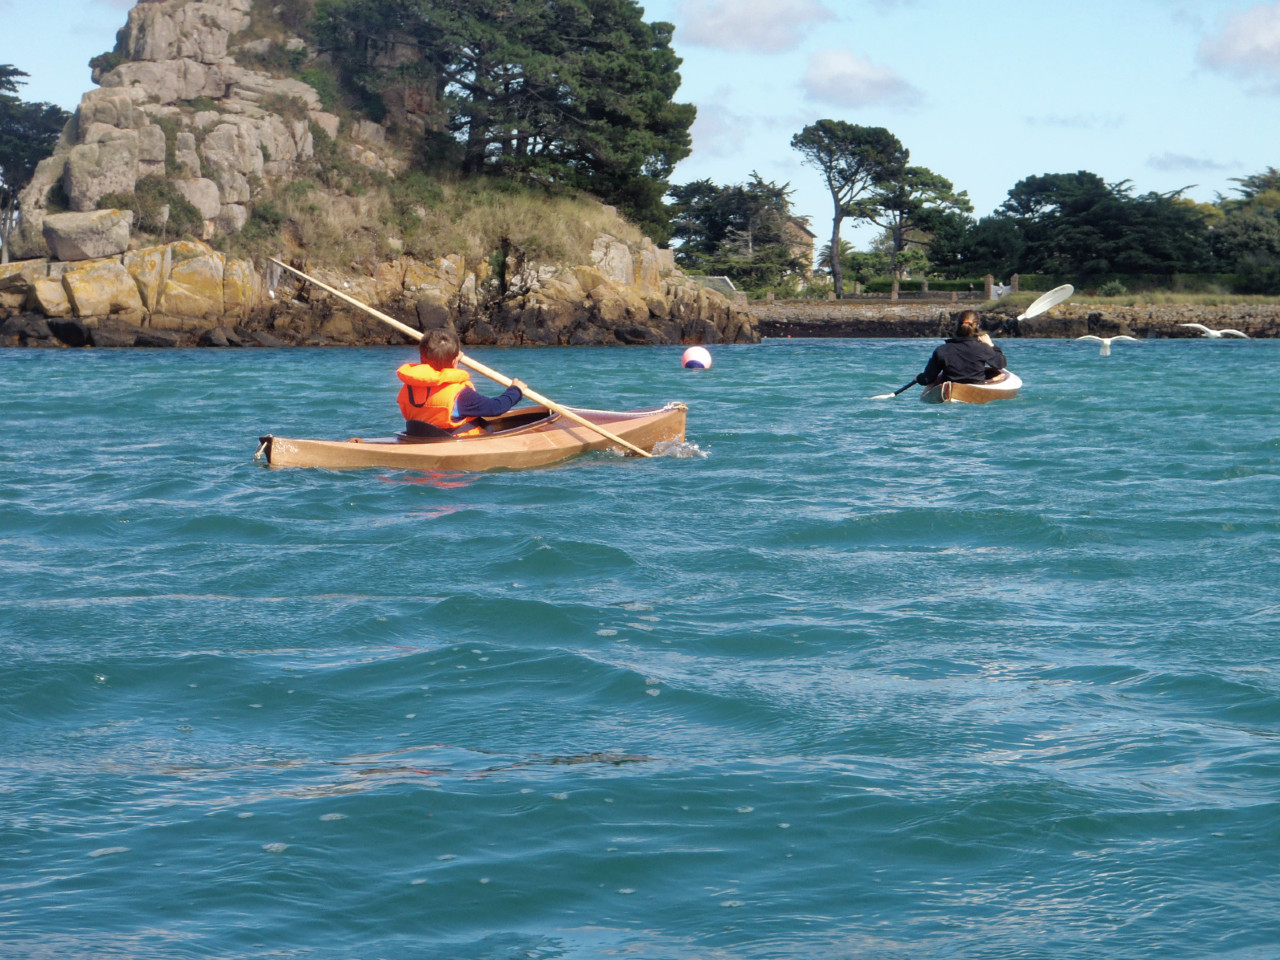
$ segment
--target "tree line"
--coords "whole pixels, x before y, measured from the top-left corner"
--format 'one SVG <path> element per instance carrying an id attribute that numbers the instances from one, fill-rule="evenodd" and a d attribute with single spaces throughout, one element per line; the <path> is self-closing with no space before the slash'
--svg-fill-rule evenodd
<path id="1" fill-rule="evenodd" d="M 1280 294 L 1280 172 L 1273 168 L 1236 180 L 1235 196 L 1199 204 L 1183 196 L 1187 189 L 1136 194 L 1130 181 L 1111 183 L 1088 171 L 1032 175 L 1017 182 L 993 214 L 975 219 L 966 193 L 932 170 L 910 164 L 909 151 L 886 129 L 821 119 L 796 134 L 790 143 L 824 179 L 832 200 L 831 234 L 819 262 L 830 274 L 834 292 L 841 297 L 848 274 L 863 282 L 876 276 L 903 278 L 909 273 L 943 279 L 1038 274 L 1087 286 L 1122 286 L 1122 278 L 1150 285 L 1214 285 L 1239 293 Z M 740 262 L 740 247 L 731 236 L 716 243 L 715 225 L 732 221 L 733 210 L 717 209 L 714 221 L 691 198 L 718 197 L 724 206 L 749 193 L 753 199 L 737 214 L 758 217 L 760 197 L 774 198 L 774 219 L 791 218 L 789 185 L 768 184 L 753 173 L 751 183 L 742 188 L 719 188 L 706 181 L 672 188 L 673 236 L 684 241 L 677 256 L 685 267 L 726 274 L 750 290 L 759 276 Z M 880 237 L 867 252 L 854 251 L 840 238 L 843 223 L 862 222 L 880 227 Z M 767 263 L 777 255 L 765 249 L 758 256 Z M 774 271 L 774 285 L 786 278 Z"/>

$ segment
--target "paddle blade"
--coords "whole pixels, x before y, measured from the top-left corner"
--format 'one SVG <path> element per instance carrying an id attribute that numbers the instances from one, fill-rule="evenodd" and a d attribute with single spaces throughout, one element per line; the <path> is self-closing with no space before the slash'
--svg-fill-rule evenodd
<path id="1" fill-rule="evenodd" d="M 1026 311 L 1018 316 L 1018 320 L 1028 319 L 1034 317 L 1063 302 L 1072 296 L 1074 292 L 1073 286 L 1069 284 L 1064 284 L 1042 295 L 1031 304 Z"/>

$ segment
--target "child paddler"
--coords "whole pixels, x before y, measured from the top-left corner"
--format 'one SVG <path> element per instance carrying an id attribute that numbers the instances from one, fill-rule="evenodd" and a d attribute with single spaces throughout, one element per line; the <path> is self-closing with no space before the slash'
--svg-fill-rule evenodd
<path id="1" fill-rule="evenodd" d="M 399 405 L 406 422 L 406 434 L 423 437 L 472 436 L 492 431 L 483 419 L 503 415 L 523 398 L 523 383 L 516 379 L 500 396 L 488 397 L 475 390 L 468 373 L 455 365 L 462 348 L 456 334 L 446 329 L 435 329 L 428 332 L 419 343 L 420 364 L 405 363 L 396 372 L 403 384 L 398 396 Z"/>

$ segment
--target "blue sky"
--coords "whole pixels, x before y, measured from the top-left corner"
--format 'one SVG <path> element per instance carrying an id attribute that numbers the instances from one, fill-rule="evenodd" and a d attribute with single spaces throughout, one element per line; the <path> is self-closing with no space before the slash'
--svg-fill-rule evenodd
<path id="1" fill-rule="evenodd" d="M 890 129 L 910 151 L 912 162 L 929 168 L 968 192 L 977 216 L 992 212 L 1018 180 L 1030 175 L 1088 170 L 1111 182 L 1131 180 L 1136 193 L 1192 187 L 1185 195 L 1204 202 L 1234 192 L 1232 180 L 1280 163 L 1280 0 L 1077 0 L 1062 4 L 1011 0 L 648 0 L 644 18 L 674 23 L 684 82 L 676 99 L 698 105 L 693 154 L 676 168 L 674 183 L 709 178 L 720 184 L 745 182 L 754 170 L 767 180 L 791 184 L 796 213 L 809 216 L 816 234 L 829 236 L 832 203 L 820 178 L 789 146 L 791 135 L 823 117 Z M 110 47 L 133 2 L 123 0 L 0 0 L 0 63 L 12 63 L 32 75 L 21 96 L 73 108 L 91 84 L 87 60 Z M 861 246 L 869 234 L 843 234 Z"/>

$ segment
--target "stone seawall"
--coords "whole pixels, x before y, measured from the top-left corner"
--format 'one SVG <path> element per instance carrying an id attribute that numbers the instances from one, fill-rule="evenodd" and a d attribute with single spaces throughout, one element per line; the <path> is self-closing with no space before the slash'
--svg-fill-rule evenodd
<path id="1" fill-rule="evenodd" d="M 1067 303 L 1029 320 L 1018 321 L 1016 307 L 998 307 L 982 312 L 984 328 L 996 336 L 1059 338 L 1128 335 L 1143 338 L 1183 338 L 1203 336 L 1199 331 L 1181 324 L 1197 323 L 1215 330 L 1231 327 L 1253 338 L 1280 338 L 1280 302 L 1223 306 L 1181 304 L 1125 307 Z M 760 335 L 773 338 L 802 337 L 935 338 L 950 335 L 955 316 L 966 306 L 948 302 L 925 302 L 906 304 L 858 303 L 827 301 L 775 301 L 749 305 L 758 318 Z"/>

